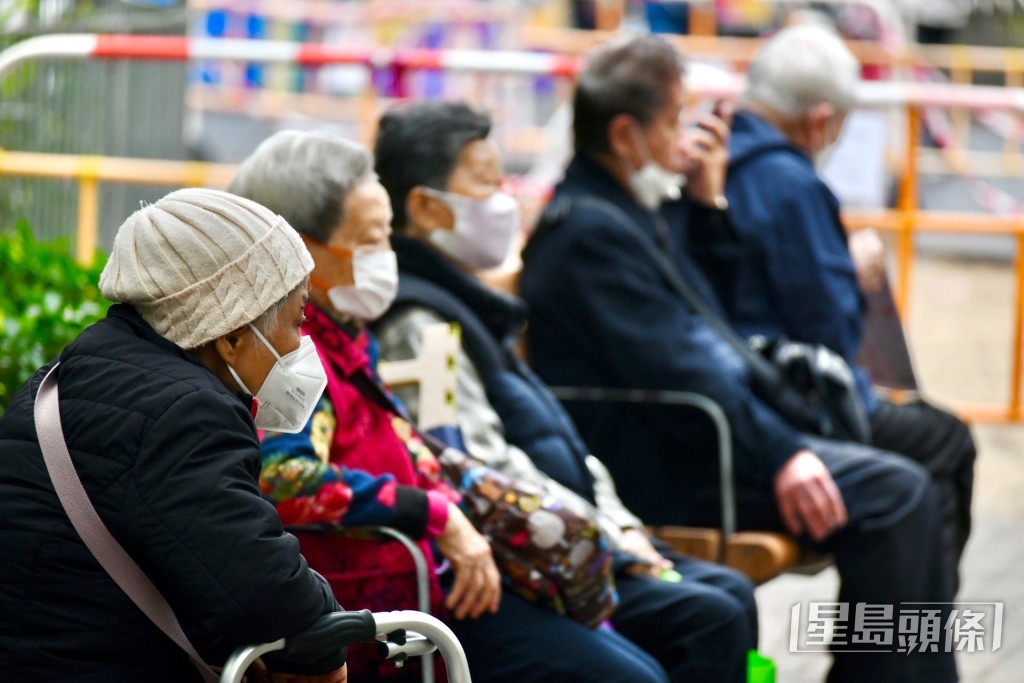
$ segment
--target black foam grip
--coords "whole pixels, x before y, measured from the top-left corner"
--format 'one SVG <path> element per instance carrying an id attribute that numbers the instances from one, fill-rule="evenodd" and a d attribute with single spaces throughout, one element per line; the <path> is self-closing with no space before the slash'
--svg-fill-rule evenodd
<path id="1" fill-rule="evenodd" d="M 376 624 L 371 611 L 365 610 L 335 612 L 324 615 L 306 630 L 286 639 L 285 652 L 324 652 L 358 643 L 373 642 L 376 636 Z"/>

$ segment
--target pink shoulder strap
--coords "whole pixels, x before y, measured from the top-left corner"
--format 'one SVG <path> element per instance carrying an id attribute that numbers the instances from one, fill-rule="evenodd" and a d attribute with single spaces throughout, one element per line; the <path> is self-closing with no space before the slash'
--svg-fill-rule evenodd
<path id="1" fill-rule="evenodd" d="M 138 607 L 157 627 L 186 652 L 206 683 L 216 683 L 218 676 L 199 656 L 184 633 L 170 606 L 156 587 L 111 534 L 92 505 L 75 469 L 66 444 L 60 419 L 57 374 L 59 362 L 52 367 L 41 384 L 34 405 L 34 418 L 37 436 L 47 470 L 62 505 L 76 531 L 103 568 Z"/>

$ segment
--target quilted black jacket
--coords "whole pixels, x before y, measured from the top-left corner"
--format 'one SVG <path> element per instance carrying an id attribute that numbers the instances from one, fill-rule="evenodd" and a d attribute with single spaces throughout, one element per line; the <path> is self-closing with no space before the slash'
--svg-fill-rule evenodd
<path id="1" fill-rule="evenodd" d="M 270 641 L 300 631 L 324 613 L 339 608 L 326 583 L 306 566 L 295 539 L 283 531 L 276 512 L 259 494 L 260 449 L 247 401 L 228 391 L 218 379 L 189 354 L 156 334 L 130 306 L 116 305 L 105 319 L 87 329 L 61 353 L 59 373 L 60 409 L 65 438 L 86 491 L 109 530 L 166 596 L 189 638 L 207 662 L 219 665 L 238 644 Z M 0 425 L 0 681 L 200 681 L 187 657 L 136 608 L 96 562 L 71 526 L 47 476 L 33 425 L 33 399 L 48 367 L 41 370 L 16 394 Z M 275 668 L 296 673 L 322 673 L 342 665 L 343 650 L 310 657 L 276 659 Z"/>

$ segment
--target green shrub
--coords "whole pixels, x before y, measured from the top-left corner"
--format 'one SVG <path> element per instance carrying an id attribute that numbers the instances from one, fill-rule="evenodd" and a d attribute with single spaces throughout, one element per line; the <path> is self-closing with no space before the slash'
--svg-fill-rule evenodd
<path id="1" fill-rule="evenodd" d="M 36 242 L 29 226 L 20 221 L 13 231 L 0 232 L 0 416 L 4 411 L 15 391 L 40 367 L 56 357 L 67 343 L 75 338 L 83 328 L 104 316 L 110 304 L 99 294 L 98 281 L 105 257 L 98 253 L 94 265 L 87 268 L 80 267 L 71 256 L 69 239 L 64 238 L 49 242 Z"/>

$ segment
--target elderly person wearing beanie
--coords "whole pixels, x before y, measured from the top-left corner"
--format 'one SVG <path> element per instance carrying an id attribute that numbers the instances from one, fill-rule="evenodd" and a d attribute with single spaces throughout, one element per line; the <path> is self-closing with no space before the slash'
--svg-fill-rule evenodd
<path id="1" fill-rule="evenodd" d="M 436 577 L 431 579 L 433 609 L 442 614 L 446 607 L 457 620 L 497 610 L 501 599 L 500 578 L 488 544 L 455 503 L 458 496 L 439 480 L 437 461 L 402 416 L 381 406 L 369 385 L 383 390 L 376 368 L 376 342 L 363 326 L 383 314 L 393 300 L 398 286 L 397 263 L 390 244 L 391 208 L 387 193 L 375 177 L 370 151 L 359 145 L 329 134 L 283 131 L 266 140 L 239 168 L 230 190 L 263 204 L 286 218 L 300 233 L 315 261 L 302 329 L 314 341 L 329 380 L 312 416 L 297 435 L 271 431 L 264 434 L 261 489 L 276 505 L 284 524 L 388 525 L 415 538 L 428 558 L 439 552 L 455 571 L 441 577 L 448 589 L 445 596 Z M 305 557 L 329 580 L 336 596 L 350 609 L 412 609 L 416 607 L 414 567 L 407 551 L 397 543 L 379 543 L 372 549 L 337 535 L 296 531 Z M 359 647 L 349 659 L 354 678 L 375 667 L 384 675 L 396 673 L 388 661 L 375 666 Z"/>
<path id="2" fill-rule="evenodd" d="M 165 597 L 189 640 L 204 660 L 217 665 L 239 644 L 276 640 L 308 628 L 320 615 L 340 609 L 326 582 L 307 567 L 294 538 L 284 532 L 273 506 L 261 497 L 256 476 L 260 460 L 257 427 L 291 431 L 303 426 L 323 386 L 325 376 L 310 342 L 300 334 L 312 260 L 297 233 L 282 218 L 254 202 L 213 190 L 180 190 L 133 214 L 121 227 L 99 285 L 104 296 L 116 302 L 105 319 L 89 327 L 61 353 L 57 370 L 60 422 L 73 466 L 103 524 Z M 39 370 L 18 392 L 0 423 L 0 542 L 5 556 L 0 575 L 0 677 L 14 681 L 72 679 L 77 681 L 177 683 L 201 679 L 187 655 L 136 607 L 91 554 L 63 510 L 47 472 L 33 418 L 34 400 L 52 363 Z M 346 681 L 343 650 L 312 655 L 267 655 L 266 665 L 292 680 Z"/>

